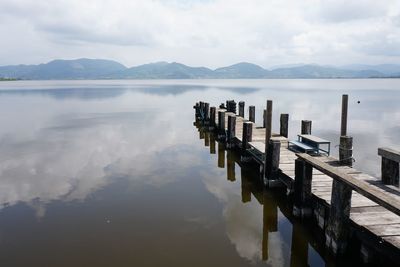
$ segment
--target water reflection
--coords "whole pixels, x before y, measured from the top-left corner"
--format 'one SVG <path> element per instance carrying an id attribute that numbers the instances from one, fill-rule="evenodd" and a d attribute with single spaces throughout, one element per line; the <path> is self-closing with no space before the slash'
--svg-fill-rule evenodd
<path id="1" fill-rule="evenodd" d="M 290 204 L 281 193 L 263 192 L 257 183 L 257 174 L 252 167 L 241 166 L 238 155 L 218 143 L 214 135 L 194 127 L 192 104 L 201 98 L 215 105 L 227 99 L 244 100 L 247 106 L 256 105 L 256 122 L 261 123 L 261 108 L 268 97 L 274 100 L 274 130 L 278 129 L 279 113 L 290 113 L 289 131 L 292 138 L 296 136 L 302 119 L 312 119 L 314 133 L 335 143 L 339 140 L 340 95 L 345 87 L 350 89 L 350 100 L 361 100 L 361 105 L 351 101 L 349 108 L 349 132 L 353 135 L 357 168 L 374 174 L 379 173 L 380 163 L 375 151 L 378 146 L 393 146 L 398 144 L 400 109 L 397 104 L 400 92 L 382 89 L 397 88 L 400 82 L 393 80 L 390 85 L 377 81 L 325 81 L 212 81 L 160 82 L 114 81 L 24 82 L 0 84 L 0 205 L 0 264 L 6 266 L 105 266 L 208 265 L 253 266 L 321 266 L 335 264 L 325 253 L 317 234 L 292 218 Z"/>

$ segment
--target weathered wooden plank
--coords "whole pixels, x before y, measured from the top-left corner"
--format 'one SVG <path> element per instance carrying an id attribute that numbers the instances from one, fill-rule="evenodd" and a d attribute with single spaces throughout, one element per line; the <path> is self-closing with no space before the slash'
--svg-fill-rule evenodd
<path id="1" fill-rule="evenodd" d="M 396 197 L 391 194 L 386 192 L 363 181 L 357 179 L 348 174 L 342 172 L 333 167 L 326 163 L 320 161 L 314 158 L 307 154 L 297 154 L 299 158 L 303 159 L 317 169 L 331 177 L 348 185 L 354 190 L 368 198 L 373 201 L 379 204 L 400 216 L 400 197 Z"/>
<path id="2" fill-rule="evenodd" d="M 365 226 L 368 230 L 372 232 L 376 235 L 381 237 L 386 236 L 400 236 L 400 224 L 391 224 L 387 225 L 375 225 Z"/>
<path id="3" fill-rule="evenodd" d="M 390 243 L 397 247 L 400 247 L 400 236 L 391 236 L 387 237 L 383 237 L 383 238 L 385 241 Z"/>
<path id="4" fill-rule="evenodd" d="M 381 147 L 383 148 L 378 148 L 378 155 L 396 162 L 400 162 L 400 151 L 385 147 Z"/>
<path id="5" fill-rule="evenodd" d="M 354 221 L 356 223 L 362 226 L 375 225 L 384 225 L 391 224 L 400 223 L 400 216 L 397 215 L 389 211 L 384 211 L 382 212 L 372 212 L 354 213 L 350 214 L 350 219 Z"/>

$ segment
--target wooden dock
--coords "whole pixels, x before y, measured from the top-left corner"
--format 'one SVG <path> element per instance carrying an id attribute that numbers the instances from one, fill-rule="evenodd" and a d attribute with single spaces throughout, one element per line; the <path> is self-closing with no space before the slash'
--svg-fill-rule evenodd
<path id="1" fill-rule="evenodd" d="M 343 254 L 350 238 L 355 238 L 361 241 L 360 253 L 367 263 L 375 254 L 382 254 L 392 258 L 396 261 L 400 260 L 400 205 L 399 172 L 400 152 L 386 148 L 380 148 L 379 153 L 382 157 L 382 179 L 368 175 L 352 167 L 352 138 L 346 135 L 347 123 L 347 96 L 343 96 L 342 109 L 342 133 L 340 149 L 340 160 L 326 155 L 300 153 L 288 148 L 287 130 L 288 126 L 288 114 L 281 114 L 281 122 L 280 133 L 272 133 L 271 129 L 272 111 L 272 101 L 268 101 L 264 116 L 263 126 L 259 126 L 254 123 L 254 108 L 249 109 L 249 120 L 244 118 L 244 102 L 239 102 L 239 117 L 230 106 L 231 102 L 227 103 L 226 107 L 214 108 L 203 102 L 196 103 L 194 107 L 196 111 L 196 120 L 208 129 L 216 132 L 220 142 L 226 143 L 229 149 L 238 149 L 241 155 L 241 162 L 252 161 L 258 163 L 260 176 L 264 186 L 268 188 L 281 187 L 286 187 L 288 194 L 292 196 L 294 202 L 293 214 L 302 218 L 313 217 L 318 225 L 325 233 L 326 246 L 336 255 Z M 302 130 L 311 135 L 311 121 L 305 121 Z"/>

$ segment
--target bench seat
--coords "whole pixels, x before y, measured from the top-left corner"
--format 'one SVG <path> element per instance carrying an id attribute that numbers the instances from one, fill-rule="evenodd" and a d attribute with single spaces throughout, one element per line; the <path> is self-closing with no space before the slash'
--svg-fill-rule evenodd
<path id="1" fill-rule="evenodd" d="M 310 146 L 304 143 L 299 141 L 296 141 L 292 140 L 294 141 L 289 141 L 289 148 L 292 145 L 297 147 L 301 149 L 302 150 L 307 153 L 308 152 L 317 152 L 317 148 L 315 147 Z"/>

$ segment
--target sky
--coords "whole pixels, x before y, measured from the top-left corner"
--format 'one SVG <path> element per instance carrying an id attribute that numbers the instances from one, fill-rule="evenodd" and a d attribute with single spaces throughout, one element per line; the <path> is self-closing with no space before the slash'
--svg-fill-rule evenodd
<path id="1" fill-rule="evenodd" d="M 313 63 L 328 65 L 400 63 L 400 0 L 394 0 L 233 0 L 41 0 L 0 0 L 0 65 L 45 63 L 54 59 L 99 58 L 115 60 L 129 67 L 146 63 L 161 61 L 178 62 L 193 66 L 204 66 L 215 68 L 241 62 L 251 62 L 266 67 L 297 63 Z"/>

